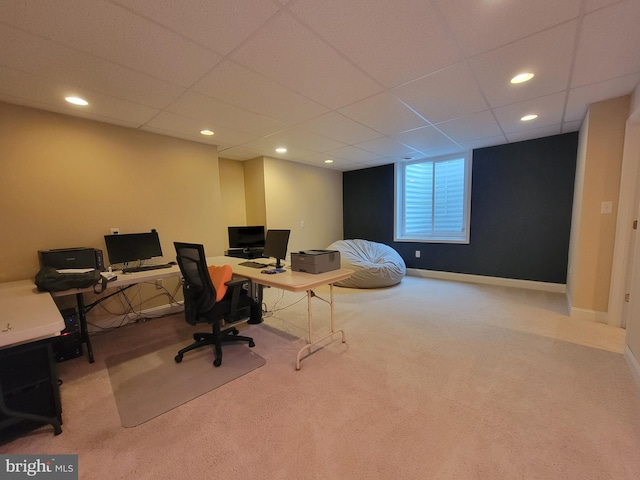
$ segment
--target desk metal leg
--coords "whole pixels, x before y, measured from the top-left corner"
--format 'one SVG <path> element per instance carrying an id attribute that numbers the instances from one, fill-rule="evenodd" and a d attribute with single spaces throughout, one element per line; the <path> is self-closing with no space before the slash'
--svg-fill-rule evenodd
<path id="1" fill-rule="evenodd" d="M 86 307 L 84 302 L 83 293 L 77 293 L 76 296 L 77 304 L 78 308 L 78 312 L 80 319 L 81 341 L 86 344 L 87 351 L 89 360 L 89 363 L 94 363 L 94 358 L 90 338 L 88 332 L 86 317 Z"/>
<path id="2" fill-rule="evenodd" d="M 313 290 L 307 290 L 308 318 L 308 337 L 307 344 L 299 350 L 296 360 L 296 370 L 300 370 L 301 355 L 302 355 L 304 351 L 309 350 L 310 352 L 311 347 L 323 342 L 328 339 L 332 338 L 335 334 L 340 333 L 342 343 L 346 342 L 345 334 L 343 330 L 335 330 L 334 313 L 333 284 L 330 284 L 330 302 L 316 295 Z M 312 304 L 311 300 L 313 296 L 330 305 L 330 327 L 331 333 L 324 337 L 315 341 L 312 340 Z"/>

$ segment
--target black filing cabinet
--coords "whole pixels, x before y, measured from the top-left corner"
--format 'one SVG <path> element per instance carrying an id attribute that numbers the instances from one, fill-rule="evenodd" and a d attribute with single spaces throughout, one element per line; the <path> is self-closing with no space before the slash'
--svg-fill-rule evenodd
<path id="1" fill-rule="evenodd" d="M 61 433 L 61 406 L 58 380 L 56 375 L 51 338 L 38 341 L 0 349 L 0 442 L 11 438 L 18 434 L 49 424 L 53 426 L 55 435 Z"/>

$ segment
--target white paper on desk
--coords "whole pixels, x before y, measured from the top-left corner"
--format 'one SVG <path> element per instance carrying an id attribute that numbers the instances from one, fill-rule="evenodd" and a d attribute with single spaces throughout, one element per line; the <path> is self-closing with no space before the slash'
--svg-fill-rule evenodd
<path id="1" fill-rule="evenodd" d="M 62 274 L 67 273 L 86 273 L 96 270 L 93 268 L 85 268 L 79 269 L 81 268 L 76 269 L 70 268 L 68 269 L 60 269 L 56 270 L 57 272 Z"/>

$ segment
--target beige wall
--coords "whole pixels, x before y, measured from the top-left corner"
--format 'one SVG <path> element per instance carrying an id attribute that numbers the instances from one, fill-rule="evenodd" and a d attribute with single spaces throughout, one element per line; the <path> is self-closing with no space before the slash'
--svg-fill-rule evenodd
<path id="1" fill-rule="evenodd" d="M 324 249 L 332 242 L 343 238 L 342 181 L 342 172 L 309 166 L 271 158 L 264 156 L 264 181 L 267 228 L 276 229 L 290 229 L 289 253 L 305 249 Z"/>
<path id="2" fill-rule="evenodd" d="M 267 226 L 265 200 L 265 186 L 264 159 L 260 157 L 243 162 L 245 181 L 245 199 L 247 210 L 246 215 L 247 221 L 247 225 L 260 225 Z"/>
<path id="3" fill-rule="evenodd" d="M 266 157 L 259 157 L 245 162 L 220 159 L 220 177 L 225 205 L 228 198 L 234 198 L 238 203 L 242 203 L 237 197 L 243 194 L 246 200 L 246 223 L 239 223 L 242 213 L 234 212 L 234 221 L 229 221 L 228 225 L 263 225 L 268 229 L 291 229 L 288 253 L 305 249 L 323 249 L 333 242 L 343 237 L 342 218 L 342 173 L 334 171 Z M 244 175 L 244 186 L 240 184 L 242 171 Z"/>
<path id="4" fill-rule="evenodd" d="M 572 309 L 572 316 L 590 316 L 595 320 L 606 321 L 613 254 L 615 241 L 617 202 L 619 195 L 625 128 L 629 110 L 630 97 L 626 96 L 592 104 L 581 129 L 578 157 L 569 261 L 568 293 Z M 613 204 L 613 211 L 609 214 L 601 213 L 601 203 L 610 200 Z"/>
<path id="5" fill-rule="evenodd" d="M 220 213 L 224 220 L 224 226 L 243 226 L 247 225 L 247 212 L 245 197 L 244 167 L 242 162 L 227 159 L 219 158 L 220 186 L 223 207 Z M 225 249 L 228 248 L 228 234 L 225 238 Z"/>
<path id="6" fill-rule="evenodd" d="M 0 235 L 0 282 L 33 278 L 39 267 L 37 250 L 83 246 L 105 249 L 103 236 L 110 233 L 110 227 L 119 227 L 122 234 L 147 231 L 154 227 L 159 232 L 165 261 L 174 260 L 173 241 L 191 241 L 205 244 L 208 255 L 222 254 L 226 233 L 220 194 L 217 151 L 216 147 L 42 111 L 0 103 L 0 221 L 2 228 Z M 160 298 L 141 307 L 167 303 L 167 298 Z M 149 293 L 141 293 L 145 299 L 158 294 L 152 285 Z"/>
<path id="7" fill-rule="evenodd" d="M 631 296 L 626 318 L 626 327 L 627 331 L 626 342 L 629 351 L 634 358 L 630 365 L 635 374 L 636 381 L 640 384 L 640 242 L 638 239 L 638 230 L 634 230 L 635 240 L 633 266 L 630 289 Z M 637 87 L 632 102 L 630 119 L 628 127 L 628 132 L 634 132 L 631 134 L 640 135 L 640 87 Z M 640 139 L 636 138 L 631 151 L 625 153 L 625 155 L 633 155 L 636 162 L 640 156 L 640 148 L 637 147 L 640 143 Z M 636 220 L 640 211 L 640 191 L 636 191 L 634 216 Z M 640 176 L 636 184 L 640 186 Z"/>

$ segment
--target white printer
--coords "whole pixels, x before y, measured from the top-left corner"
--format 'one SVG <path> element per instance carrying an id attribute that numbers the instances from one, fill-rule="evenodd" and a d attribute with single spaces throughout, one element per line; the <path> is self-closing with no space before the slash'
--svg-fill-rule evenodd
<path id="1" fill-rule="evenodd" d="M 339 269 L 341 265 L 340 256 L 340 252 L 336 250 L 305 250 L 291 254 L 291 270 L 296 271 L 317 274 Z"/>

